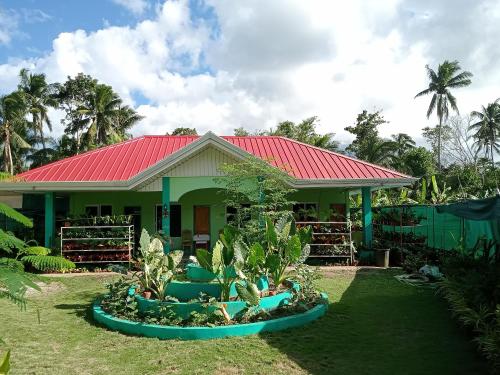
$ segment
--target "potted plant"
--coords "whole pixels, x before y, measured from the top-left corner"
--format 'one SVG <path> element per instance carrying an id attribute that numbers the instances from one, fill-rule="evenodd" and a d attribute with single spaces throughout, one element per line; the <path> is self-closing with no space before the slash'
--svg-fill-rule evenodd
<path id="1" fill-rule="evenodd" d="M 379 240 L 374 240 L 372 244 L 372 247 L 374 251 L 375 255 L 375 263 L 377 267 L 382 267 L 387 268 L 389 267 L 389 263 L 390 249 L 385 242 L 377 241 Z"/>

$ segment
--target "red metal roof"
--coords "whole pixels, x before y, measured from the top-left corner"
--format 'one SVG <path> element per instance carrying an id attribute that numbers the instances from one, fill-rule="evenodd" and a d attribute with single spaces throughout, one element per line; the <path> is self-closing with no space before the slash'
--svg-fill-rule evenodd
<path id="1" fill-rule="evenodd" d="M 27 171 L 17 176 L 26 182 L 81 181 L 124 181 L 129 179 L 196 140 L 199 136 L 143 136 L 117 144 L 105 147 L 61 160 Z M 372 164 L 285 138 L 273 136 L 222 136 L 225 140 L 255 156 L 270 161 L 272 165 L 286 169 L 294 178 L 303 179 L 377 179 L 408 178 L 409 176 Z"/>

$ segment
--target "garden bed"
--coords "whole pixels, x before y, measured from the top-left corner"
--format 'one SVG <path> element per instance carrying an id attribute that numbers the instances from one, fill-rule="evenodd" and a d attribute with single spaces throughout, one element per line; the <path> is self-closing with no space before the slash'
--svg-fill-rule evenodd
<path id="1" fill-rule="evenodd" d="M 143 336 L 164 339 L 199 340 L 203 340 L 237 336 L 255 335 L 261 332 L 278 331 L 301 326 L 311 322 L 321 317 L 326 313 L 328 307 L 327 300 L 328 296 L 322 292 L 322 297 L 326 303 L 319 304 L 307 311 L 297 314 L 264 321 L 242 324 L 233 324 L 221 326 L 207 327 L 193 327 L 167 326 L 131 321 L 114 317 L 103 310 L 97 301 L 93 306 L 93 316 L 95 320 L 110 329 L 122 332 L 126 334 Z"/>

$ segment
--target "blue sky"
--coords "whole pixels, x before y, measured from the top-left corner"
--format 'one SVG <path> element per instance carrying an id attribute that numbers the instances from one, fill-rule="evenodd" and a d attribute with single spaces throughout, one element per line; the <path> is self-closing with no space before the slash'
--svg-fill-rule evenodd
<path id="1" fill-rule="evenodd" d="M 427 86 L 425 64 L 435 67 L 445 59 L 459 60 L 463 68 L 474 73 L 473 85 L 455 92 L 462 116 L 500 97 L 500 79 L 498 37 L 500 33 L 500 0 L 386 0 L 382 2 L 355 0 L 341 3 L 329 0 L 153 0 L 0 0 L 0 95 L 16 89 L 19 70 L 25 68 L 45 74 L 51 83 L 82 72 L 112 86 L 128 104 L 132 105 L 145 119 L 133 129 L 134 134 L 163 134 L 179 126 L 196 127 L 200 133 L 210 130 L 220 134 L 231 134 L 234 128 L 242 126 L 250 130 L 267 129 L 284 120 L 298 121 L 311 116 L 319 116 L 319 131 L 334 133 L 341 142 L 349 141 L 351 136 L 344 130 L 362 110 L 381 110 L 389 123 L 379 128 L 383 137 L 404 131 L 421 141 L 421 128 L 436 124 L 436 118 L 427 119 L 425 115 L 430 98 L 414 99 L 415 94 Z M 61 134 L 60 113 L 53 111 L 54 135 Z"/>

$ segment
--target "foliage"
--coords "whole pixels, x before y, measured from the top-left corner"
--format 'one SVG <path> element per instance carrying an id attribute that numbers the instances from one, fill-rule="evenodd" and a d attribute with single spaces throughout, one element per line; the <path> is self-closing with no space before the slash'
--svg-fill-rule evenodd
<path id="1" fill-rule="evenodd" d="M 40 287 L 35 283 L 32 280 L 23 270 L 20 264 L 7 258 L 0 258 L 0 299 L 5 298 L 19 305 L 21 308 L 25 308 L 26 303 L 25 296 L 26 291 L 29 287 L 39 291 Z"/>
<path id="2" fill-rule="evenodd" d="M 481 111 L 474 111 L 470 114 L 474 119 L 478 119 L 476 123 L 470 125 L 470 128 L 475 131 L 474 137 L 476 140 L 477 147 L 484 150 L 486 159 L 489 155 L 493 169 L 495 166 L 494 155 L 500 152 L 500 98 L 489 104 L 485 108 L 483 105 Z"/>
<path id="3" fill-rule="evenodd" d="M 161 241 L 157 238 L 151 239 L 146 229 L 143 228 L 140 239 L 140 251 L 142 259 L 140 260 L 141 272 L 137 276 L 144 290 L 153 292 L 157 299 L 163 300 L 166 296 L 165 291 L 168 285 L 174 276 L 178 265 L 182 259 L 183 251 L 174 251 L 167 254 L 164 253 L 164 247 Z"/>
<path id="4" fill-rule="evenodd" d="M 346 127 L 345 130 L 354 135 L 356 137 L 346 149 L 346 151 L 353 154 L 359 159 L 366 160 L 366 157 L 371 153 L 374 153 L 369 151 L 373 148 L 372 144 L 379 142 L 378 130 L 378 126 L 388 123 L 384 118 L 381 111 L 377 111 L 370 113 L 364 109 L 357 117 L 356 120 L 355 125 Z"/>
<path id="5" fill-rule="evenodd" d="M 294 202 L 289 198 L 295 189 L 291 188 L 291 177 L 285 172 L 268 164 L 263 160 L 251 157 L 237 163 L 225 164 L 220 167 L 225 177 L 216 178 L 216 182 L 224 189 L 220 193 L 224 195 L 224 204 L 235 212 L 231 224 L 238 229 L 243 237 L 245 243 L 261 242 L 265 240 L 263 234 L 264 221 L 263 213 L 275 220 L 284 215 L 291 214 L 291 209 Z"/>
<path id="6" fill-rule="evenodd" d="M 108 292 L 102 300 L 101 303 L 103 310 L 112 315 L 120 318 L 131 319 L 135 319 L 138 313 L 137 303 L 135 299 L 135 294 L 130 292 L 131 282 L 122 277 L 116 281 L 106 284 Z"/>
<path id="7" fill-rule="evenodd" d="M 47 248 L 39 246 L 32 246 L 28 243 L 16 237 L 13 233 L 4 231 L 0 229 L 0 255 L 3 253 L 8 256 L 20 261 L 24 264 L 29 265 L 35 269 L 40 271 L 57 270 L 65 270 L 75 268 L 74 263 L 60 256 L 50 256 L 51 250 Z M 32 227 L 32 221 L 17 211 L 0 202 L 0 213 L 8 218 L 26 226 Z"/>
<path id="8" fill-rule="evenodd" d="M 198 135 L 196 128 L 180 127 L 176 128 L 170 133 L 170 135 L 175 136 L 181 136 L 194 135 Z M 169 135 L 168 133 L 165 135 Z"/>
<path id="9" fill-rule="evenodd" d="M 265 233 L 266 239 L 266 258 L 264 266 L 265 270 L 271 275 L 276 286 L 281 285 L 286 279 L 286 269 L 291 265 L 305 261 L 310 251 L 310 243 L 312 239 L 312 227 L 306 227 L 296 228 L 294 221 L 288 221 L 286 217 L 283 217 L 274 224 L 271 218 L 267 216 Z"/>
<path id="10" fill-rule="evenodd" d="M 4 355 L 0 362 L 0 375 L 7 375 L 10 370 L 10 350 L 8 350 Z"/>
<path id="11" fill-rule="evenodd" d="M 432 153 L 423 147 L 414 147 L 404 152 L 401 158 L 401 166 L 398 170 L 405 172 L 410 175 L 416 177 L 420 177 L 433 175 L 435 172 L 435 167 Z"/>
<path id="12" fill-rule="evenodd" d="M 291 121 L 280 122 L 275 129 L 271 129 L 267 132 L 263 132 L 264 135 L 277 136 L 281 136 L 318 147 L 332 151 L 336 151 L 338 148 L 338 142 L 333 140 L 334 135 L 333 133 L 321 134 L 316 133 L 316 128 L 319 124 L 319 120 L 317 116 L 313 116 L 304 120 L 297 124 Z"/>
<path id="13" fill-rule="evenodd" d="M 415 98 L 426 95 L 432 94 L 432 98 L 427 111 L 427 118 L 429 118 L 435 110 L 439 119 L 438 132 L 438 170 L 441 170 L 441 135 L 443 122 L 448 119 L 449 111 L 449 106 L 458 114 L 458 109 L 456 99 L 451 93 L 450 89 L 453 89 L 467 86 L 471 84 L 472 73 L 466 71 L 460 72 L 461 68 L 458 61 L 446 61 L 438 66 L 437 73 L 426 64 L 426 68 L 429 79 L 429 83 L 428 88 L 418 93 Z"/>
<path id="14" fill-rule="evenodd" d="M 472 249 L 468 250 L 463 239 L 459 244 L 455 254 L 445 254 L 442 259 L 442 267 L 447 279 L 440 283 L 440 292 L 450 305 L 453 314 L 462 325 L 470 329 L 475 335 L 474 341 L 483 354 L 491 361 L 494 371 L 500 371 L 500 253 L 494 251 L 495 242 L 480 239 Z"/>
<path id="15" fill-rule="evenodd" d="M 234 235 L 227 226 L 221 236 L 221 239 L 217 241 L 211 252 L 204 249 L 196 249 L 196 257 L 201 267 L 210 272 L 216 275 L 215 279 L 219 284 L 221 288 L 221 292 L 220 301 L 229 301 L 231 287 L 238 277 L 233 271 L 234 270 L 238 271 L 241 267 L 241 262 L 236 255 L 234 246 L 231 245 L 227 246 L 226 244 L 230 243 L 229 235 L 230 236 Z"/>

